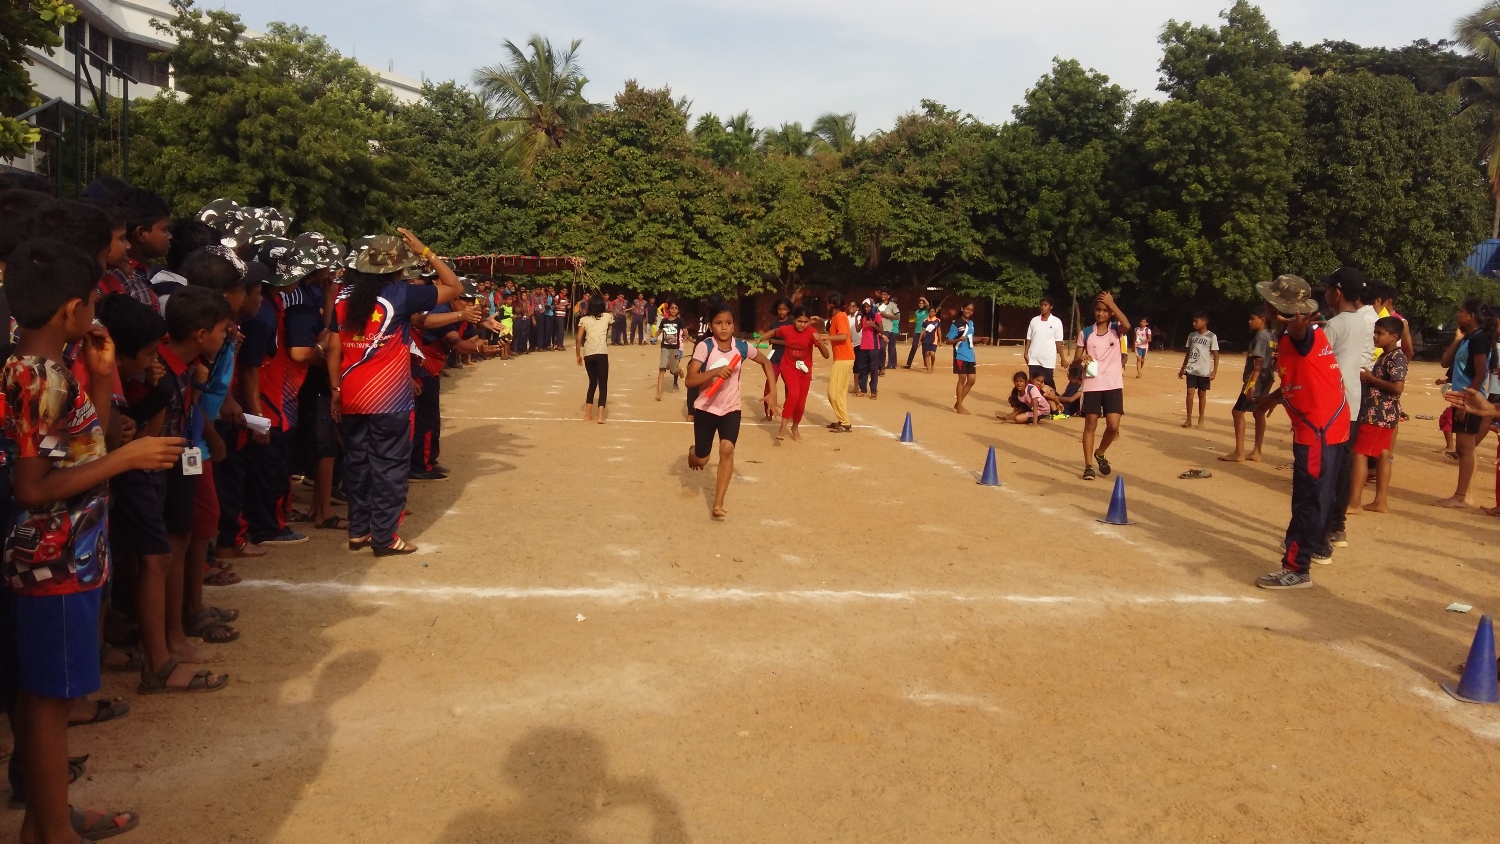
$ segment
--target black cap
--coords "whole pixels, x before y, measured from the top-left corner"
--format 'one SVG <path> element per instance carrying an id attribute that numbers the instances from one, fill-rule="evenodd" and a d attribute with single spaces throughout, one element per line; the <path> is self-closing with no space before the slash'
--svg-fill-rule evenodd
<path id="1" fill-rule="evenodd" d="M 1320 279 L 1328 289 L 1338 290 L 1346 299 L 1357 300 L 1363 302 L 1368 300 L 1371 285 L 1369 279 L 1359 270 L 1353 267 L 1345 265 Z"/>

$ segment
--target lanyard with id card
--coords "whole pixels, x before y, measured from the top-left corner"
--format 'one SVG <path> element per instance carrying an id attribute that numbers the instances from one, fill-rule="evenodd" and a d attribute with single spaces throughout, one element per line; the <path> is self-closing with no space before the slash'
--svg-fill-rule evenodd
<path id="1" fill-rule="evenodd" d="M 181 458 L 182 472 L 184 476 L 199 476 L 203 475 L 202 450 L 198 445 L 201 440 L 201 416 L 197 412 L 196 401 L 187 401 L 188 410 L 183 429 L 183 436 L 191 445 L 184 449 Z M 195 398 L 190 391 L 187 398 L 191 400 Z"/>

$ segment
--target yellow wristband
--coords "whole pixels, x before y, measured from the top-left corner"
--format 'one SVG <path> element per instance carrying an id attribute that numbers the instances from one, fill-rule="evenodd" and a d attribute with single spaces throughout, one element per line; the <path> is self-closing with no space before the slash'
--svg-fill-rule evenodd
<path id="1" fill-rule="evenodd" d="M 428 259 L 432 258 L 434 254 L 430 247 L 425 247 L 420 257 L 424 259 Z"/>

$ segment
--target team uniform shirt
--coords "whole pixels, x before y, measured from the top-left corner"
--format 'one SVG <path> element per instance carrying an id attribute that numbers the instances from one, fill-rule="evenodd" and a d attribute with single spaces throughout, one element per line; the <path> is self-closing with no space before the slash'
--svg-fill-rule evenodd
<path id="1" fill-rule="evenodd" d="M 976 363 L 975 352 L 973 343 L 974 329 L 973 321 L 961 319 L 950 325 L 947 337 L 950 341 L 957 340 L 954 350 L 955 360 L 961 362 Z"/>
<path id="2" fill-rule="evenodd" d="M 195 398 L 191 385 L 191 362 L 181 360 L 165 342 L 158 346 L 158 357 L 167 373 L 160 383 L 169 385 L 162 425 L 158 436 L 169 437 L 190 437 L 196 439 L 200 431 L 190 429 L 193 425 Z"/>
<path id="3" fill-rule="evenodd" d="M 421 330 L 417 338 L 416 345 L 420 355 L 412 355 L 412 373 L 414 377 L 431 377 L 441 375 L 449 352 L 442 339 L 450 332 L 457 330 L 458 326 L 451 323 L 437 328 Z M 437 306 L 427 312 L 427 317 L 454 313 L 452 305 L 446 303 Z"/>
<path id="4" fill-rule="evenodd" d="M 923 348 L 927 350 L 935 350 L 938 343 L 938 332 L 941 326 L 941 319 L 934 313 L 929 313 L 923 320 L 921 324 L 921 338 Z"/>
<path id="5" fill-rule="evenodd" d="M 853 336 L 849 316 L 840 310 L 831 316 L 828 333 L 832 335 L 842 335 L 847 339 L 832 342 L 833 360 L 838 361 L 848 360 L 852 361 L 855 357 L 854 353 Z"/>
<path id="6" fill-rule="evenodd" d="M 1121 358 L 1121 339 L 1117 329 L 1112 324 L 1103 334 L 1096 330 L 1098 326 L 1090 326 L 1078 337 L 1077 346 L 1084 349 L 1089 358 L 1095 363 L 1097 374 L 1092 377 L 1088 375 L 1086 366 L 1082 389 L 1083 393 L 1100 392 L 1123 389 L 1123 366 Z"/>
<path id="7" fill-rule="evenodd" d="M 290 354 L 293 348 L 315 348 L 322 321 L 323 293 L 321 288 L 298 285 L 280 292 L 276 299 L 276 307 L 278 314 L 278 338 L 276 355 L 271 365 L 280 384 L 280 398 L 278 406 L 283 417 L 285 429 L 289 430 L 295 427 L 299 415 L 298 397 L 308 376 L 310 363 L 293 361 Z"/>
<path id="8" fill-rule="evenodd" d="M 1185 366 L 1185 371 L 1187 375 L 1207 378 L 1211 376 L 1213 371 L 1213 362 L 1212 353 L 1219 351 L 1219 344 L 1216 335 L 1210 331 L 1200 333 L 1195 331 L 1189 334 L 1187 342 L 1187 358 Z"/>
<path id="9" fill-rule="evenodd" d="M 1360 417 L 1360 423 L 1383 428 L 1394 428 L 1400 420 L 1400 396 L 1393 392 L 1385 392 L 1373 384 L 1365 385 Z M 1389 382 L 1397 383 L 1406 381 L 1409 365 L 1405 356 L 1398 347 L 1390 353 L 1382 355 L 1371 370 L 1372 377 Z"/>
<path id="10" fill-rule="evenodd" d="M 1050 405 L 1042 391 L 1033 384 L 1028 384 L 1025 391 L 1025 400 L 1027 404 L 1033 406 L 1036 412 L 1042 415 L 1050 415 L 1051 409 Z"/>
<path id="11" fill-rule="evenodd" d="M 631 304 L 631 313 L 634 319 L 643 322 L 648 310 L 648 304 L 644 298 L 638 298 Z"/>
<path id="12" fill-rule="evenodd" d="M 349 414 L 372 414 L 409 413 L 415 408 L 410 379 L 409 349 L 411 341 L 410 319 L 413 314 L 432 311 L 437 306 L 438 290 L 431 286 L 417 286 L 394 281 L 386 283 L 380 292 L 367 322 L 361 326 L 349 326 L 348 301 L 351 288 L 342 289 L 336 301 L 331 329 L 338 333 L 342 352 L 341 405 L 343 412 Z"/>
<path id="13" fill-rule="evenodd" d="M 263 416 L 269 418 L 274 429 L 284 430 L 283 405 L 284 361 L 280 359 L 279 348 L 281 314 L 277 295 L 267 295 L 262 301 L 261 307 L 254 316 L 243 319 L 240 325 L 246 340 L 241 358 L 241 393 L 244 388 L 243 373 L 246 368 L 259 368 L 259 400 Z"/>
<path id="14" fill-rule="evenodd" d="M 707 394 L 716 382 L 708 382 L 701 385 L 694 405 L 696 409 L 718 416 L 723 416 L 740 409 L 741 375 L 746 364 L 760 357 L 760 352 L 752 345 L 746 344 L 746 356 L 733 366 L 731 374 L 723 380 L 711 397 Z M 700 362 L 702 371 L 711 373 L 720 362 L 726 364 L 740 355 L 740 344 L 731 339 L 729 351 L 720 350 L 716 339 L 710 338 L 695 346 L 692 359 Z"/>
<path id="15" fill-rule="evenodd" d="M 1137 351 L 1149 348 L 1154 336 L 1152 329 L 1148 327 L 1142 328 L 1137 327 L 1134 332 L 1135 337 L 1134 341 L 1134 345 Z"/>
<path id="16" fill-rule="evenodd" d="M 1052 369 L 1056 368 L 1059 345 L 1065 341 L 1065 330 L 1060 319 L 1052 315 L 1045 320 L 1038 314 L 1030 322 L 1027 333 L 1028 348 L 1027 361 L 1028 366 L 1036 366 Z"/>
<path id="17" fill-rule="evenodd" d="M 1283 402 L 1292 421 L 1294 444 L 1318 446 L 1320 442 L 1332 445 L 1348 442 L 1351 412 L 1343 390 L 1343 379 L 1333 347 L 1321 326 L 1312 326 L 1301 344 L 1295 342 L 1288 333 L 1283 335 L 1278 346 L 1277 365 L 1282 385 Z"/>
<path id="18" fill-rule="evenodd" d="M 36 596 L 72 595 L 100 588 L 109 575 L 108 528 L 109 495 L 107 483 L 101 483 L 77 495 L 34 510 L 17 507 L 5 551 L 3 573 L 6 581 L 17 594 Z M 5 392 L 3 431 L 17 459 L 48 458 L 56 469 L 76 467 L 102 458 L 106 452 L 104 433 L 93 403 L 66 367 L 41 357 L 11 357 L 0 376 L 0 387 Z"/>
<path id="19" fill-rule="evenodd" d="M 624 299 L 618 298 L 611 303 L 609 310 L 614 317 L 615 323 L 621 323 L 625 320 L 629 307 Z"/>

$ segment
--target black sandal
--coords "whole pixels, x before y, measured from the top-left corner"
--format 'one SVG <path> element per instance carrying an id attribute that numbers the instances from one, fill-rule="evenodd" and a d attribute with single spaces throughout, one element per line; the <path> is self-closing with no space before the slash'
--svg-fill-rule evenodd
<path id="1" fill-rule="evenodd" d="M 400 537 L 395 537 L 392 545 L 382 548 L 378 547 L 373 550 L 376 557 L 409 555 L 417 552 L 419 547 L 405 543 Z"/>
<path id="2" fill-rule="evenodd" d="M 167 661 L 160 673 L 153 674 L 143 670 L 142 680 L 137 690 L 139 694 L 146 695 L 166 692 L 185 693 L 202 693 L 218 691 L 226 687 L 230 679 L 227 674 L 218 675 L 216 682 L 209 679 L 214 676 L 210 670 L 202 669 L 196 672 L 186 687 L 168 686 L 170 678 L 180 663 L 174 658 Z"/>
<path id="3" fill-rule="evenodd" d="M 184 631 L 187 635 L 202 638 L 204 642 L 211 644 L 226 644 L 240 639 L 240 632 L 231 627 L 227 619 L 216 616 L 209 608 L 201 611 L 185 622 Z"/>
<path id="4" fill-rule="evenodd" d="M 349 522 L 347 518 L 337 515 L 333 515 L 315 525 L 315 529 L 330 530 L 338 530 L 347 531 Z"/>
<path id="5" fill-rule="evenodd" d="M 92 718 L 80 721 L 71 720 L 67 723 L 70 728 L 104 723 L 127 716 L 131 710 L 128 704 L 122 703 L 115 703 L 103 700 L 97 700 L 95 713 Z"/>

